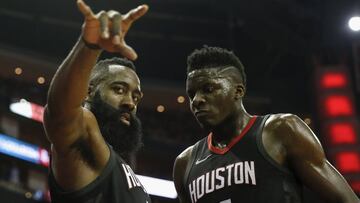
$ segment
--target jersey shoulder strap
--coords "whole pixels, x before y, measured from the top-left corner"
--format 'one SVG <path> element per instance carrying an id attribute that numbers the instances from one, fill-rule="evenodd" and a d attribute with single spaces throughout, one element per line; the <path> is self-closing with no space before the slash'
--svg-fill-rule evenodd
<path id="1" fill-rule="evenodd" d="M 186 185 L 188 181 L 188 179 L 191 169 L 198 154 L 199 149 L 201 148 L 201 144 L 203 143 L 206 138 L 199 140 L 198 142 L 194 144 L 192 149 L 190 157 L 188 161 L 184 175 L 183 183 L 182 185 L 186 191 Z"/>

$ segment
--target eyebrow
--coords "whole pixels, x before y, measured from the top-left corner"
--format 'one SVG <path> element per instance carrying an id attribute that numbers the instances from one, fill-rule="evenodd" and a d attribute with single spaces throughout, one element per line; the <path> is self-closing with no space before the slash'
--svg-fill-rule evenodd
<path id="1" fill-rule="evenodd" d="M 125 86 L 129 86 L 128 83 L 120 81 L 114 81 L 110 83 L 111 85 L 116 84 L 124 85 Z"/>

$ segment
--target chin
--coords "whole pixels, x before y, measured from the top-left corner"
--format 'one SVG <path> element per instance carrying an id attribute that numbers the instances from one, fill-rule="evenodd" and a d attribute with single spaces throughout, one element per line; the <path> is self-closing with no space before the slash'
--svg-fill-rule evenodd
<path id="1" fill-rule="evenodd" d="M 206 130 L 210 130 L 216 127 L 217 125 L 215 123 L 208 120 L 207 121 L 201 120 L 202 121 L 198 120 L 199 125 L 204 129 Z"/>

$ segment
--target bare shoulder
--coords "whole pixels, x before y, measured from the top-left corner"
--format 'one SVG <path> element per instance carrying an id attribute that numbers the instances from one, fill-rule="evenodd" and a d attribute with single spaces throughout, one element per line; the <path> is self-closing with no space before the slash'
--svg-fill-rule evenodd
<path id="1" fill-rule="evenodd" d="M 52 150 L 57 157 L 52 157 L 58 160 L 63 160 L 67 162 L 71 162 L 80 160 L 94 169 L 101 168 L 106 162 L 108 158 L 109 154 L 109 150 L 107 145 L 100 131 L 100 129 L 96 119 L 93 113 L 89 110 L 85 108 L 81 108 L 83 109 L 81 122 L 77 123 L 76 122 L 74 126 L 70 126 L 71 130 L 65 131 L 59 130 L 52 133 L 58 134 L 63 136 L 62 140 L 55 140 L 58 142 L 52 142 Z"/>
<path id="2" fill-rule="evenodd" d="M 266 127 L 269 127 L 273 129 L 286 128 L 290 128 L 300 122 L 302 122 L 302 120 L 296 115 L 288 113 L 281 113 L 277 114 L 274 114 L 270 115 L 266 122 Z"/>
<path id="3" fill-rule="evenodd" d="M 288 113 L 282 113 L 280 114 L 272 114 L 267 120 L 265 124 L 265 128 L 269 133 L 270 131 L 273 136 L 277 136 L 282 139 L 292 139 L 299 138 L 303 136 L 314 136 L 311 130 L 303 120 L 296 115 Z"/>
<path id="4" fill-rule="evenodd" d="M 292 123 L 296 123 L 299 118 L 292 114 L 273 114 L 268 117 L 265 123 L 264 128 L 262 132 L 262 143 L 267 154 L 276 162 L 280 165 L 285 167 L 288 165 L 287 161 L 288 149 L 287 151 L 288 144 L 292 138 L 291 133 Z"/>
<path id="5" fill-rule="evenodd" d="M 187 163 L 189 160 L 191 156 L 194 145 L 193 145 L 189 147 L 182 152 L 178 155 L 175 161 L 175 166 L 178 165 L 187 165 Z"/>
<path id="6" fill-rule="evenodd" d="M 320 142 L 313 131 L 310 128 L 302 119 L 295 115 L 291 114 L 275 114 L 270 117 L 268 122 L 268 126 L 276 135 L 281 137 L 282 143 L 285 147 L 287 152 L 288 158 L 290 157 L 298 158 L 302 156 L 303 158 L 308 157 L 314 159 L 320 160 L 320 157 L 324 157 L 324 153 Z"/>
<path id="7" fill-rule="evenodd" d="M 175 160 L 174 166 L 173 169 L 173 175 L 175 183 L 179 183 L 182 182 L 182 178 L 185 173 L 187 167 L 189 163 L 188 163 L 190 159 L 192 152 L 194 146 L 190 146 L 181 153 L 179 154 Z"/>
<path id="8" fill-rule="evenodd" d="M 290 114 L 276 114 L 271 116 L 267 122 L 269 127 L 281 138 L 281 142 L 285 148 L 285 155 L 287 163 L 290 165 L 292 170 L 302 183 L 303 183 L 309 188 L 323 197 L 326 202 L 358 202 L 359 200 L 341 175 L 327 160 L 321 145 L 315 134 L 306 123 L 301 120 L 298 116 Z"/>
<path id="9" fill-rule="evenodd" d="M 100 130 L 95 117 L 88 109 L 83 108 L 81 122 L 76 122 L 70 126 L 65 126 L 70 129 L 65 131 L 61 130 L 51 131 L 52 135 L 56 139 L 52 141 L 52 146 L 51 150 L 52 158 L 52 165 L 51 167 L 57 182 L 62 188 L 69 190 L 76 190 L 82 188 L 97 178 L 106 164 L 110 156 L 110 151 L 100 132 Z M 64 136 L 66 132 L 68 136 Z M 63 138 L 61 139 L 61 134 Z"/>
<path id="10" fill-rule="evenodd" d="M 52 150 L 56 150 L 57 154 L 66 154 L 72 150 L 77 143 L 86 143 L 91 142 L 103 144 L 102 142 L 96 142 L 101 140 L 102 138 L 97 121 L 94 115 L 91 111 L 83 107 L 81 107 L 76 110 L 71 115 L 64 117 L 60 117 L 52 116 L 48 111 L 46 107 L 44 117 L 44 125 L 47 136 L 52 145 Z"/>
<path id="11" fill-rule="evenodd" d="M 190 158 L 194 147 L 194 145 L 193 145 L 184 150 L 183 152 L 179 154 L 175 161 L 173 169 L 173 179 L 175 184 L 176 190 L 177 190 L 180 202 L 187 202 L 186 199 L 186 192 L 184 187 L 184 176 L 186 172 L 186 169 L 189 163 Z"/>

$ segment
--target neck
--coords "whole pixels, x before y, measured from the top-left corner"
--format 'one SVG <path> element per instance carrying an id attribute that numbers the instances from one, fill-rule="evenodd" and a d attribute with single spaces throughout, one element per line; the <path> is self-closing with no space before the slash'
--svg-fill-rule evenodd
<path id="1" fill-rule="evenodd" d="M 252 116 L 251 115 L 247 113 L 242 104 L 241 103 L 241 108 L 232 116 L 231 116 L 223 121 L 222 123 L 211 130 L 213 138 L 213 143 L 211 143 L 215 146 L 222 147 L 226 147 L 229 142 L 235 137 L 239 135 L 241 133 L 248 123 Z"/>

